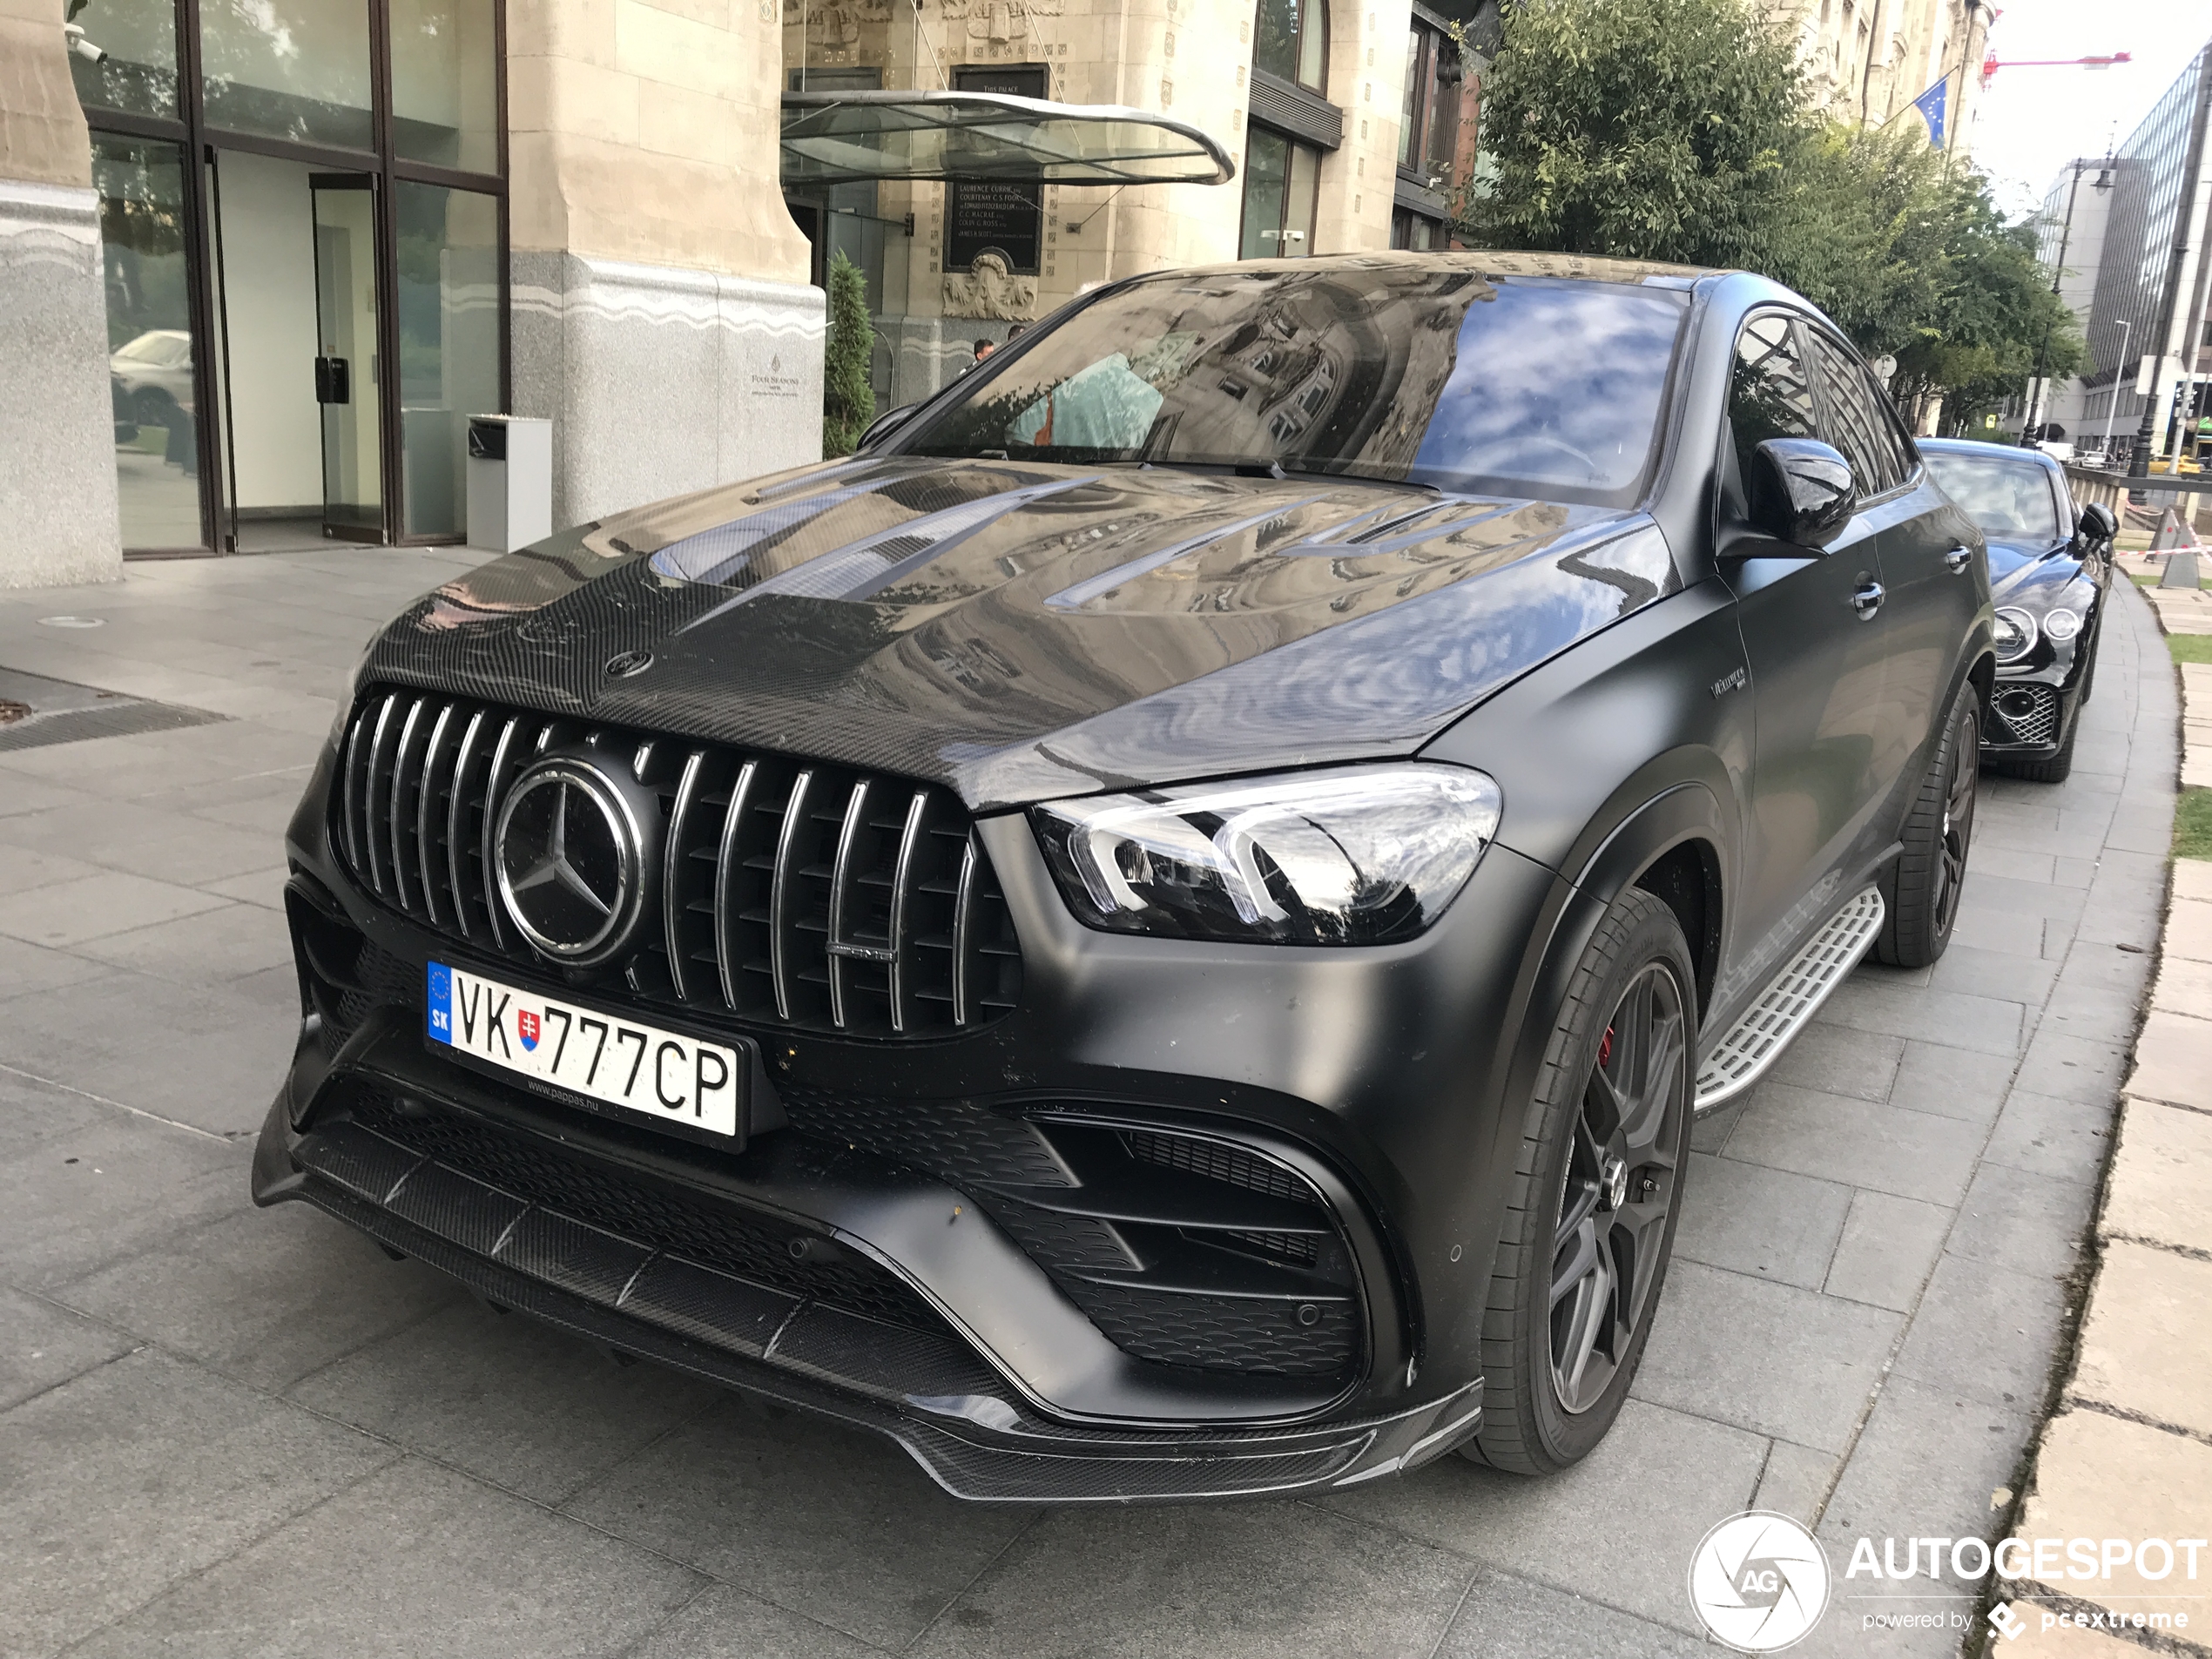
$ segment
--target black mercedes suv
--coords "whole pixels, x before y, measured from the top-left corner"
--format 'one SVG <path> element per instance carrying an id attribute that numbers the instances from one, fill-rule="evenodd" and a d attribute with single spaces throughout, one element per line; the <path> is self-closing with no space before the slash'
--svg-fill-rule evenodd
<path id="1" fill-rule="evenodd" d="M 1129 1501 L 1349 1486 L 1458 1450 L 1513 1471 L 1555 1472 L 1591 1450 L 1619 1411 L 1654 1318 L 1681 1204 L 1692 1116 L 1749 1086 L 1863 954 L 1921 965 L 1946 948 L 1973 830 L 1977 731 L 1996 669 L 1986 552 L 1847 342 L 1801 298 L 1752 275 L 1544 256 L 1463 253 L 1301 260 L 1146 274 L 1089 294 L 928 401 L 880 421 L 857 455 L 595 522 L 455 579 L 411 605 L 368 649 L 287 840 L 303 1023 L 253 1163 L 258 1201 L 305 1200 L 509 1306 L 617 1348 L 893 1436 L 949 1492 L 978 1500 Z"/>

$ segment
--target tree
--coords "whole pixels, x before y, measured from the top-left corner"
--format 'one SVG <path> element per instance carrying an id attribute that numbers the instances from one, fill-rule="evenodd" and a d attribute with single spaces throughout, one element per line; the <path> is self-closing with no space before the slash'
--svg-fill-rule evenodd
<path id="1" fill-rule="evenodd" d="M 827 275 L 828 332 L 826 348 L 823 445 L 826 456 L 850 454 L 874 415 L 874 397 L 869 376 L 873 337 L 867 313 L 864 277 L 840 249 L 833 255 Z"/>
<path id="2" fill-rule="evenodd" d="M 1779 29 L 1733 0 L 1515 0 L 1505 9 L 1501 51 L 1483 87 L 1484 152 L 1495 169 L 1487 191 L 1464 205 L 1470 226 L 1487 246 L 1632 257 L 1723 266 L 1749 264 L 1789 189 L 1787 165 L 1808 126 L 1794 47 Z"/>
<path id="3" fill-rule="evenodd" d="M 1484 85 L 1484 144 L 1493 182 L 1460 206 L 1467 233 L 1482 245 L 1743 267 L 1774 277 L 1818 304 L 1869 357 L 1893 354 L 1900 365 L 1892 388 L 1900 402 L 1939 395 L 1954 427 L 2023 388 L 2040 354 L 2054 380 L 2075 372 L 2084 355 L 2078 327 L 2035 262 L 2033 231 L 2004 220 L 1982 176 L 1932 149 L 1916 120 L 1871 130 L 1816 119 L 1807 110 L 1793 42 L 1764 14 L 1740 0 L 1507 0 L 1498 58 Z"/>

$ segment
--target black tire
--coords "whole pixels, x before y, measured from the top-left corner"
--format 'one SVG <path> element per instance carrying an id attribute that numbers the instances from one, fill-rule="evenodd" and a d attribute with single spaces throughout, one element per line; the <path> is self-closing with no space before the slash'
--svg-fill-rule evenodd
<path id="1" fill-rule="evenodd" d="M 1948 713 L 1941 736 L 1903 828 L 1903 853 L 1895 867 L 1887 913 L 1876 948 L 1879 961 L 1892 966 L 1916 968 L 1933 963 L 1945 953 L 1952 933 L 1970 849 L 1979 772 L 1980 705 L 1975 687 L 1963 685 Z"/>
<path id="2" fill-rule="evenodd" d="M 1631 888 L 1608 912 L 1578 967 L 1550 1039 L 1527 1117 L 1484 1318 L 1482 1345 L 1486 1393 L 1480 1430 L 1462 1454 L 1501 1469 L 1534 1475 L 1554 1474 L 1577 1462 L 1601 1442 L 1623 1403 L 1643 1351 L 1671 1253 L 1694 1110 L 1690 1050 L 1696 1020 L 1696 977 L 1676 914 L 1654 894 Z"/>

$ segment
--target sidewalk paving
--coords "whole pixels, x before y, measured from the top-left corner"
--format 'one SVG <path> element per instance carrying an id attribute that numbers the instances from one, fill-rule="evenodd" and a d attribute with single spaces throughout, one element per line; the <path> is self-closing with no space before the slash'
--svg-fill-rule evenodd
<path id="1" fill-rule="evenodd" d="M 617 1368 L 579 1343 L 481 1306 L 314 1212 L 250 1209 L 246 1152 L 289 1050 L 297 999 L 280 908 L 281 830 L 332 718 L 341 673 L 374 624 L 465 561 L 450 552 L 333 552 L 136 566 L 111 589 L 0 596 L 0 665 L 226 714 L 222 723 L 0 753 L 0 1654 L 184 1654 L 1075 1655 L 1660 1656 L 1709 1653 L 1683 1591 L 1689 1554 L 1707 1527 L 1755 1503 L 1815 1525 L 1838 1573 L 1837 1602 L 1802 1653 L 1950 1655 L 1955 1634 L 1863 1628 L 1873 1606 L 1973 1611 L 1972 1586 L 1915 1584 L 1938 1600 L 1877 1602 L 1840 1574 L 1858 1536 L 1993 1534 L 2048 1396 L 2164 903 L 2177 728 L 2171 670 L 2146 604 L 2116 603 L 2073 779 L 2054 787 L 1986 778 L 1957 941 L 1932 970 L 1861 969 L 1760 1088 L 1698 1125 L 1676 1266 L 1635 1396 L 1607 1444 L 1564 1479 L 1533 1484 L 1450 1459 L 1408 1478 L 1307 1501 L 1123 1511 L 977 1508 L 953 1504 L 888 1445 L 798 1417 L 775 1417 L 651 1365 Z M 2124 1174 L 2182 1217 L 2196 1190 L 2153 1157 Z M 2138 1369 L 2116 1325 L 2106 1367 Z"/>
<path id="2" fill-rule="evenodd" d="M 2117 1140 L 2095 1231 L 2100 1249 L 2071 1376 L 2036 1452 L 2034 1480 L 2017 1530 L 2025 1538 L 2212 1540 L 2212 862 L 2185 857 L 2174 861 L 2172 894 L 2149 1009 L 2135 1042 Z M 2131 1564 L 2087 1581 L 2067 1570 L 2033 1568 L 2000 1588 L 2027 1617 L 2054 1612 L 2121 1622 L 2123 1637 L 2070 1629 L 2022 1640 L 2021 1654 L 2132 1654 L 2136 1636 L 2212 1652 L 2212 1555 L 2187 1577 L 2178 1551 L 2154 1577 Z M 2212 666 L 2183 662 L 2182 783 L 2190 788 L 2212 785 Z M 2212 634 L 2212 597 L 2195 589 L 2148 591 L 2168 633 Z"/>

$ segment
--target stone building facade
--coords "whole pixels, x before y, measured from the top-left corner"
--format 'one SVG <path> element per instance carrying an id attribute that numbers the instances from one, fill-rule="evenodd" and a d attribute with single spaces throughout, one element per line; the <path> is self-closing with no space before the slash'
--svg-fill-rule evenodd
<path id="1" fill-rule="evenodd" d="M 875 378 L 880 405 L 905 403 L 935 389 L 973 361 L 974 345 L 1047 314 L 1091 287 L 1146 270 L 1238 259 L 1446 245 L 1452 172 L 1472 158 L 1475 105 L 1452 35 L 1486 8 L 1464 4 L 1437 11 L 1406 0 L 951 0 L 921 8 L 903 0 L 782 0 L 784 84 L 792 90 L 972 90 L 1156 111 L 1216 136 L 1238 169 L 1230 185 L 981 187 L 959 184 L 844 185 L 792 204 L 825 253 L 841 249 L 866 271 L 878 334 Z"/>
<path id="2" fill-rule="evenodd" d="M 1973 113 L 1981 91 L 1979 77 L 1993 10 L 1979 0 L 1777 0 L 1771 10 L 1797 35 L 1811 96 L 1817 107 L 1840 119 L 1877 127 L 1899 116 L 1940 80 L 1948 82 L 1946 147 L 1962 153 L 1971 146 Z"/>

